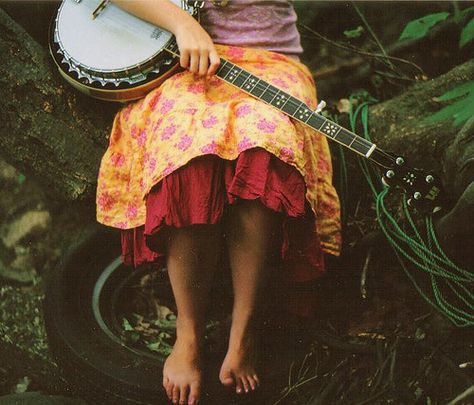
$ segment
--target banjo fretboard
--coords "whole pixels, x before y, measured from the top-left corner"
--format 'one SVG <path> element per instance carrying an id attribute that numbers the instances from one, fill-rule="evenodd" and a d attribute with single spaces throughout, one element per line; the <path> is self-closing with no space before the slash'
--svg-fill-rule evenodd
<path id="1" fill-rule="evenodd" d="M 290 117 L 309 126 L 333 140 L 355 152 L 385 167 L 393 162 L 393 157 L 389 155 L 377 148 L 375 144 L 339 125 L 313 110 L 308 105 L 284 91 L 261 79 L 233 63 L 221 58 L 220 65 L 216 73 L 216 76 L 246 93 L 261 100 L 286 114 Z M 178 47 L 174 40 L 172 43 L 166 47 L 166 50 L 175 55 L 178 55 Z"/>

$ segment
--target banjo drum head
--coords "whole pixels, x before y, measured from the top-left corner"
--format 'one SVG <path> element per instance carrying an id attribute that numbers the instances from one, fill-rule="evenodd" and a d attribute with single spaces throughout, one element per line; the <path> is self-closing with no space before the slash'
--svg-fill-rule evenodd
<path id="1" fill-rule="evenodd" d="M 54 39 L 61 53 L 71 66 L 82 74 L 89 74 L 100 77 L 108 76 L 119 77 L 121 72 L 130 75 L 135 69 L 139 74 L 143 66 L 161 52 L 172 37 L 171 33 L 130 14 L 109 2 L 96 18 L 92 19 L 92 12 L 100 5 L 100 0 L 64 0 L 58 12 Z M 177 0 L 173 0 L 179 7 L 181 2 Z"/>

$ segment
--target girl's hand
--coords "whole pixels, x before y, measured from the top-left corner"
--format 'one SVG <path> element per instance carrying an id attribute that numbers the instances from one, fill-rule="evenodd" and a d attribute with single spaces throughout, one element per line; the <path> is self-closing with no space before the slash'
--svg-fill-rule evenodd
<path id="1" fill-rule="evenodd" d="M 175 34 L 180 53 L 180 63 L 181 67 L 185 68 L 201 77 L 214 75 L 220 65 L 220 59 L 214 45 L 213 41 L 204 29 L 200 26 L 198 22 L 193 19 L 189 19 L 185 22 L 182 22 L 175 30 Z"/>

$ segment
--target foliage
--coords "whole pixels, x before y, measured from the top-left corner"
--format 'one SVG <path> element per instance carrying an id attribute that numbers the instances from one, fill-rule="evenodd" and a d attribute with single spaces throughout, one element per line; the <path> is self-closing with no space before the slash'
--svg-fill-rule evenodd
<path id="1" fill-rule="evenodd" d="M 454 101 L 453 103 L 441 109 L 441 110 L 425 119 L 425 122 L 432 123 L 454 119 L 454 125 L 459 126 L 472 116 L 472 112 L 474 111 L 474 81 L 470 81 L 454 88 L 436 99 L 441 102 L 450 101 Z"/>
<path id="2" fill-rule="evenodd" d="M 415 20 L 410 21 L 406 26 L 401 35 L 399 40 L 417 39 L 425 37 L 431 28 L 440 22 L 445 20 L 451 13 L 445 12 L 441 12 L 427 15 Z"/>
<path id="3" fill-rule="evenodd" d="M 441 12 L 423 16 L 423 17 L 410 21 L 405 27 L 399 39 L 400 40 L 420 39 L 426 36 L 435 25 L 447 19 L 451 14 L 447 12 Z M 463 27 L 460 35 L 459 48 L 463 47 L 474 39 L 474 18 Z M 474 7 L 469 7 L 462 11 L 457 15 L 454 16 L 456 21 L 460 21 L 474 11 Z"/>
<path id="4" fill-rule="evenodd" d="M 459 46 L 461 48 L 474 39 L 474 17 L 463 29 L 460 35 L 460 39 Z"/>
<path id="5" fill-rule="evenodd" d="M 364 28 L 361 26 L 359 26 L 351 30 L 346 30 L 343 32 L 346 38 L 352 39 L 359 38 L 364 32 Z"/>

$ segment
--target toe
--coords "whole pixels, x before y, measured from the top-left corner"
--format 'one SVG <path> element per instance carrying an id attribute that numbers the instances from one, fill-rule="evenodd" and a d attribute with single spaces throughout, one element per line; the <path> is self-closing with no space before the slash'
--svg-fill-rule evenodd
<path id="1" fill-rule="evenodd" d="M 249 376 L 247 377 L 251 390 L 254 391 L 257 387 L 256 381 L 254 380 L 253 376 Z"/>
<path id="2" fill-rule="evenodd" d="M 236 391 L 239 395 L 240 394 L 243 392 L 243 387 L 242 382 L 240 378 L 236 378 Z"/>
<path id="3" fill-rule="evenodd" d="M 254 374 L 253 377 L 254 382 L 255 380 L 256 386 L 257 387 L 261 386 L 260 385 L 260 381 L 259 378 L 257 374 Z"/>
<path id="4" fill-rule="evenodd" d="M 168 380 L 168 383 L 166 387 L 165 386 L 166 393 L 170 401 L 172 401 L 172 394 L 173 388 L 173 384 L 171 384 Z"/>
<path id="5" fill-rule="evenodd" d="M 248 393 L 249 392 L 251 387 L 248 381 L 247 377 L 243 376 L 242 378 L 241 376 L 242 385 L 245 392 L 246 393 Z"/>
<path id="6" fill-rule="evenodd" d="M 195 384 L 191 384 L 189 397 L 188 400 L 188 405 L 196 405 L 198 402 L 200 398 L 200 384 L 194 383 Z"/>
<path id="7" fill-rule="evenodd" d="M 169 380 L 168 378 L 164 376 L 163 379 L 162 384 L 165 390 L 166 391 L 167 391 L 167 387 L 169 384 Z"/>
<path id="8" fill-rule="evenodd" d="M 229 387 L 233 386 L 234 382 L 234 379 L 230 371 L 230 370 L 226 371 L 223 371 L 221 374 L 220 379 L 222 384 L 228 387 Z"/>
<path id="9" fill-rule="evenodd" d="M 186 405 L 187 401 L 187 399 L 188 387 L 184 385 L 180 387 L 179 405 Z"/>
<path id="10" fill-rule="evenodd" d="M 179 386 L 175 385 L 173 388 L 172 393 L 172 400 L 173 404 L 178 404 L 179 399 L 180 395 L 180 391 Z"/>

